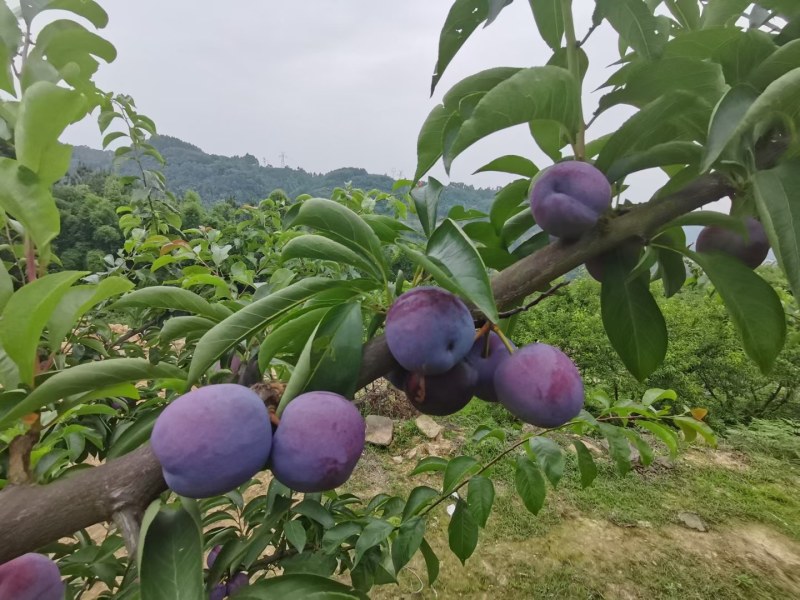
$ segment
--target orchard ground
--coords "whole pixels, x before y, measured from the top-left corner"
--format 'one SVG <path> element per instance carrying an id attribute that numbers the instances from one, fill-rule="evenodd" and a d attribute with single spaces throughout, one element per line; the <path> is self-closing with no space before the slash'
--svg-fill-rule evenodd
<path id="1" fill-rule="evenodd" d="M 545 507 L 536 517 L 526 511 L 514 489 L 512 460 L 499 464 L 495 470 L 496 496 L 494 509 L 475 553 L 463 568 L 456 557 L 446 551 L 448 515 L 443 506 L 429 523 L 429 539 L 442 560 L 440 577 L 432 589 L 420 582 L 427 577 L 423 560 L 417 556 L 401 575 L 399 585 L 372 589 L 371 598 L 604 598 L 608 599 L 697 598 L 800 598 L 800 499 L 796 492 L 800 483 L 800 462 L 781 460 L 759 452 L 745 452 L 724 442 L 715 450 L 696 442 L 671 462 L 665 452 L 649 467 L 637 466 L 624 477 L 618 475 L 604 452 L 594 457 L 603 473 L 587 489 L 581 489 L 575 461 L 570 458 L 558 489 L 547 496 Z M 428 440 L 410 419 L 395 419 L 395 438 L 388 448 L 369 446 L 345 490 L 360 494 L 385 493 L 405 495 L 415 486 L 425 484 L 437 487 L 442 481 L 435 475 L 407 476 L 420 458 L 429 452 L 445 456 L 464 451 L 488 459 L 501 447 L 494 439 L 478 445 L 469 440 L 476 426 L 486 424 L 507 428 L 511 436 L 519 428 L 492 406 L 475 399 L 461 414 L 434 419 L 445 428 L 436 440 Z M 681 522 L 680 513 L 696 514 L 709 530 L 705 532 L 693 530 Z"/>

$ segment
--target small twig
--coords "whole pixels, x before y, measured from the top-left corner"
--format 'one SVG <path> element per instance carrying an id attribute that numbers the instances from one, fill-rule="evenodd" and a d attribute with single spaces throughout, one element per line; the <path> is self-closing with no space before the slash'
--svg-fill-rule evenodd
<path id="1" fill-rule="evenodd" d="M 592 34 L 598 26 L 600 24 L 593 24 L 589 29 L 583 38 L 577 43 L 577 47 L 582 47 L 588 40 L 588 39 Z"/>
<path id="2" fill-rule="evenodd" d="M 569 285 L 570 281 L 565 281 L 558 284 L 540 295 L 535 299 L 524 306 L 515 308 L 498 314 L 502 318 L 507 318 L 519 313 L 523 312 L 535 306 L 549 297 L 553 295 L 560 289 Z"/>
<path id="3" fill-rule="evenodd" d="M 148 329 L 154 326 L 158 323 L 158 319 L 154 319 L 146 323 L 140 327 L 135 329 L 131 329 L 109 345 L 109 350 L 125 342 L 135 336 L 144 333 Z"/>
<path id="4" fill-rule="evenodd" d="M 137 557 L 138 543 L 140 531 L 140 523 L 139 514 L 130 508 L 126 508 L 113 513 L 113 520 L 123 537 L 130 561 L 134 561 Z"/>

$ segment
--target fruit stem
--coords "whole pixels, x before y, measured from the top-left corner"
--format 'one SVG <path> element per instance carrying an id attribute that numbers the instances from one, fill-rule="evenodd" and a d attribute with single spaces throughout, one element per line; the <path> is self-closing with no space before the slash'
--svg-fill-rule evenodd
<path id="1" fill-rule="evenodd" d="M 515 350 L 514 346 L 511 342 L 503 332 L 501 328 L 496 324 L 492 323 L 491 328 L 498 336 L 501 340 L 507 349 L 509 354 L 513 354 Z"/>
<path id="2" fill-rule="evenodd" d="M 567 46 L 567 61 L 568 69 L 573 75 L 578 83 L 579 91 L 577 99 L 579 118 L 578 129 L 576 133 L 576 139 L 572 149 L 577 160 L 585 160 L 585 135 L 586 127 L 583 116 L 582 97 L 582 81 L 580 69 L 578 50 L 579 47 L 576 38 L 572 9 L 572 0 L 561 0 L 564 26 Z"/>
<path id="3" fill-rule="evenodd" d="M 476 341 L 487 334 L 490 330 L 493 323 L 487 322 L 475 333 L 474 341 Z"/>

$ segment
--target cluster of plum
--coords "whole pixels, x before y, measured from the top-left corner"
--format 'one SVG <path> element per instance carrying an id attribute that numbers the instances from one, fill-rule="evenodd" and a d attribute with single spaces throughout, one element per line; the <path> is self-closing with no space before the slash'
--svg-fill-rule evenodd
<path id="1" fill-rule="evenodd" d="M 236 591 L 248 585 L 250 579 L 245 572 L 237 572 L 229 578 L 227 582 L 220 582 L 213 586 L 209 594 L 209 600 L 222 600 L 228 596 L 233 596 Z M 212 568 L 218 556 L 222 549 L 222 545 L 215 545 L 209 553 L 207 559 L 207 565 L 210 570 Z"/>
<path id="2" fill-rule="evenodd" d="M 365 421 L 353 403 L 338 394 L 324 391 L 314 391 L 299 395 L 288 404 L 277 426 L 273 427 L 268 410 L 259 395 L 249 388 L 236 384 L 214 384 L 193 390 L 175 399 L 157 418 L 151 437 L 152 449 L 161 466 L 166 483 L 175 493 L 192 498 L 204 498 L 223 494 L 239 486 L 267 467 L 279 481 L 293 490 L 306 493 L 326 491 L 342 484 L 349 478 L 363 450 L 365 439 Z"/>
<path id="3" fill-rule="evenodd" d="M 531 344 L 518 349 L 498 334 L 485 328 L 476 331 L 472 317 L 467 307 L 457 296 L 443 289 L 425 286 L 412 289 L 398 297 L 387 314 L 385 331 L 387 344 L 392 355 L 402 368 L 392 372 L 388 379 L 396 386 L 404 390 L 411 404 L 421 412 L 431 415 L 448 415 L 463 409 L 474 396 L 489 402 L 498 402 L 523 421 L 542 427 L 555 427 L 563 424 L 579 414 L 584 402 L 584 391 L 581 376 L 572 361 L 558 348 L 540 343 Z"/>
<path id="4" fill-rule="evenodd" d="M 611 205 L 612 192 L 610 184 L 602 172 L 589 163 L 577 161 L 565 161 L 554 165 L 542 171 L 534 180 L 530 197 L 531 209 L 537 224 L 554 239 L 574 240 L 593 227 Z M 769 254 L 769 243 L 763 225 L 754 217 L 745 217 L 744 222 L 747 236 L 730 229 L 718 226 L 705 226 L 698 237 L 695 248 L 700 253 L 723 253 L 735 258 L 751 268 L 759 266 Z M 634 266 L 642 249 L 641 241 L 629 240 L 613 250 L 587 260 L 585 265 L 590 275 L 598 281 L 603 281 L 605 262 L 613 255 Z"/>

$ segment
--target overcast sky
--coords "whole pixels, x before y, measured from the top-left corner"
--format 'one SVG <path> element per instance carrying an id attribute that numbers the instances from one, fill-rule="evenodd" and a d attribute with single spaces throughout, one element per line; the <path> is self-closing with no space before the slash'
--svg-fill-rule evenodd
<path id="1" fill-rule="evenodd" d="M 254 154 L 259 160 L 280 166 L 283 153 L 287 165 L 319 173 L 346 166 L 362 167 L 371 172 L 410 177 L 416 168 L 416 136 L 429 111 L 453 84 L 466 76 L 489 67 L 543 65 L 552 53 L 538 37 L 528 3 L 520 0 L 507 7 L 493 25 L 476 32 L 452 62 L 432 99 L 429 95 L 430 81 L 437 54 L 438 36 L 451 4 L 450 0 L 406 0 L 402 2 L 377 2 L 373 0 L 296 0 L 288 3 L 271 0 L 237 0 L 225 3 L 202 0 L 139 0 L 103 2 L 111 21 L 103 34 L 119 49 L 117 61 L 101 68 L 96 80 L 103 89 L 132 94 L 140 110 L 155 120 L 160 132 L 191 142 L 209 153 L 228 155 Z M 550 163 L 537 149 L 524 125 L 494 135 L 474 145 L 454 162 L 450 178 L 480 186 L 502 185 L 514 178 L 500 174 L 470 175 L 477 168 L 499 155 L 514 153 L 528 156 L 541 166 Z M 605 67 L 618 59 L 616 37 L 606 23 L 593 36 L 586 48 L 593 64 L 586 82 L 585 114 L 589 118 L 601 93 L 592 93 L 612 72 Z M 644 201 L 665 178 L 657 170 L 635 176 L 629 196 L 635 201 Z M 589 132 L 590 140 L 616 128 L 631 112 L 624 106 L 607 111 Z M 86 123 L 74 127 L 67 133 L 69 142 L 100 147 L 96 124 Z M 580 38 L 589 27 L 594 2 L 574 1 L 576 28 Z M 447 180 L 440 166 L 430 173 Z"/>

